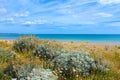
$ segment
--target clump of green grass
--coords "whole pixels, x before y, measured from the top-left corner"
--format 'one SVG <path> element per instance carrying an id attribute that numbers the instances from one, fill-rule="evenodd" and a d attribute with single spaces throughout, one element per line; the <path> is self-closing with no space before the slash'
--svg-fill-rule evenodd
<path id="1" fill-rule="evenodd" d="M 2 72 L 0 72 L 0 80 L 11 80 L 12 79 L 11 76 L 9 76 L 5 74 Z"/>
<path id="2" fill-rule="evenodd" d="M 3 63 L 7 63 L 11 62 L 11 60 L 15 58 L 15 55 L 16 53 L 12 51 L 11 52 L 4 49 L 0 49 L 0 63 L 2 64 Z"/>

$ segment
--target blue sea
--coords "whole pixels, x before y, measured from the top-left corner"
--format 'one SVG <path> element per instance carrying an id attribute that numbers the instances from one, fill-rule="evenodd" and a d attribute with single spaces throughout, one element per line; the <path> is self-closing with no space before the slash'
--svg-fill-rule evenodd
<path id="1" fill-rule="evenodd" d="M 45 40 L 43 39 L 54 40 L 69 41 L 81 41 L 96 42 L 105 42 L 114 43 L 112 42 L 116 43 L 120 43 L 120 34 L 32 34 L 34 35 L 38 37 L 40 37 L 38 38 Z M 17 39 L 21 36 L 32 35 L 30 34 L 17 34 L 9 33 L 11 34 L 5 33 L 1 33 L 0 35 L 0 39 L 13 40 Z"/>

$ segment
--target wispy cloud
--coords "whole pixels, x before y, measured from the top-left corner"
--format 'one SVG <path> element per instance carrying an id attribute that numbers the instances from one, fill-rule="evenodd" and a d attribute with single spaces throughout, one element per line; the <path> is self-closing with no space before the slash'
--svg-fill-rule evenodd
<path id="1" fill-rule="evenodd" d="M 18 17 L 25 17 L 29 16 L 29 11 L 25 11 L 24 13 L 17 13 L 13 16 Z"/>
<path id="2" fill-rule="evenodd" d="M 108 4 L 116 4 L 120 3 L 120 0 L 99 0 L 100 3 L 105 5 Z"/>
<path id="3" fill-rule="evenodd" d="M 27 30 L 31 30 L 31 32 L 36 33 L 42 32 L 41 33 L 47 32 L 60 33 L 79 33 L 83 32 L 86 33 L 90 31 L 90 32 L 95 33 L 98 31 L 98 33 L 102 33 L 102 31 L 104 32 L 105 27 L 110 33 L 109 29 L 110 31 L 109 27 L 114 28 L 115 26 L 119 26 L 119 22 L 116 22 L 112 23 L 109 21 L 115 21 L 120 19 L 120 8 L 119 10 L 120 4 L 120 0 L 15 0 L 17 1 L 11 0 L 0 0 L 0 27 L 1 25 L 0 30 L 2 30 L 2 27 L 11 26 L 11 29 L 13 29 L 11 25 L 10 24 L 14 25 L 14 30 L 11 31 L 13 31 L 18 28 L 22 30 L 19 30 L 21 33 L 23 28 L 20 27 L 24 27 L 27 26 L 26 29 Z M 9 32 L 9 30 L 8 30 L 4 28 L 4 31 Z M 115 32 L 115 33 L 117 32 L 113 31 L 111 32 Z M 4 24 L 4 25 L 2 24 L 3 22 Z M 120 30 L 120 28 L 117 29 Z M 15 26 L 16 24 L 16 28 Z"/>
<path id="4" fill-rule="evenodd" d="M 96 16 L 105 17 L 112 17 L 113 15 L 108 13 L 100 12 L 101 13 L 97 13 Z"/>
<path id="5" fill-rule="evenodd" d="M 26 21 L 21 24 L 27 25 L 31 25 L 40 24 L 44 24 L 48 22 L 45 20 L 32 20 L 30 21 Z"/>
<path id="6" fill-rule="evenodd" d="M 15 23 L 15 19 L 11 17 L 10 18 L 6 18 L 0 19 L 0 22 L 3 23 Z"/>

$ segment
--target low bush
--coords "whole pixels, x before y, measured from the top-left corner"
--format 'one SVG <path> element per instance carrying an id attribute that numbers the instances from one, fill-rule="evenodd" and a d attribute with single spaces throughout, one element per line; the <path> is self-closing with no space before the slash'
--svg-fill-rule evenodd
<path id="1" fill-rule="evenodd" d="M 22 66 L 16 66 L 11 64 L 4 70 L 4 74 L 6 74 L 10 76 L 16 80 L 57 80 L 58 77 L 55 75 L 53 73 L 50 69 L 36 68 L 33 67 L 35 66 L 28 64 L 30 65 L 24 64 L 20 65 Z"/>
<path id="2" fill-rule="evenodd" d="M 44 59 L 50 59 L 54 56 L 51 50 L 48 46 L 48 45 L 43 44 L 41 45 L 33 51 L 33 53 L 34 55 Z"/>
<path id="3" fill-rule="evenodd" d="M 22 79 L 20 78 L 25 78 L 21 80 L 23 80 L 25 79 L 32 69 L 34 67 L 30 64 L 20 64 L 22 65 L 19 64 L 15 65 L 11 63 L 11 64 L 8 65 L 7 68 L 6 67 L 3 71 L 5 75 L 6 74 L 12 77 L 13 78 L 17 78 L 15 79 L 20 80 Z"/>
<path id="4" fill-rule="evenodd" d="M 53 49 L 50 45 L 46 44 L 42 44 L 37 48 L 33 51 L 33 53 L 34 55 L 44 59 L 45 59 L 49 60 L 47 59 L 51 60 L 55 58 L 57 56 L 63 51 L 65 50 L 58 48 L 60 49 L 56 48 L 58 49 Z"/>
<path id="5" fill-rule="evenodd" d="M 76 75 L 77 75 L 84 76 L 82 77 L 87 76 L 91 74 L 95 71 L 98 70 L 102 72 L 103 71 L 109 70 L 108 69 L 108 68 L 99 62 L 94 60 L 89 54 L 88 52 L 83 51 L 77 52 L 79 51 L 74 51 L 70 53 L 63 53 L 55 58 L 53 61 L 54 66 L 54 70 L 57 70 L 55 71 L 59 73 L 57 74 L 63 75 L 61 76 L 69 77 L 73 75 L 74 78 Z"/>
<path id="6" fill-rule="evenodd" d="M 38 47 L 39 43 L 39 39 L 37 37 L 33 36 L 23 36 L 25 37 L 20 37 L 19 39 L 15 41 L 13 46 L 14 50 L 18 52 L 23 52 L 21 53 L 26 52 L 30 52 L 36 48 Z"/>

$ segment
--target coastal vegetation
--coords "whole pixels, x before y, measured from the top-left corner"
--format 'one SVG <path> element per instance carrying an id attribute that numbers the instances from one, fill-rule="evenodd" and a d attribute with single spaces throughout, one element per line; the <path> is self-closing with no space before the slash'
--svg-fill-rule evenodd
<path id="1" fill-rule="evenodd" d="M 119 46 L 114 45 L 110 45 L 100 44 L 102 45 L 95 44 L 91 44 L 88 42 L 77 42 L 71 41 L 66 42 L 50 40 L 42 40 L 34 36 L 30 35 L 31 36 L 23 36 L 16 40 L 7 41 L 3 40 L 0 41 L 0 80 L 12 80 L 10 79 L 17 80 L 120 80 L 120 50 Z"/>

